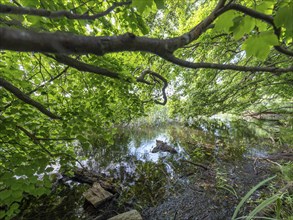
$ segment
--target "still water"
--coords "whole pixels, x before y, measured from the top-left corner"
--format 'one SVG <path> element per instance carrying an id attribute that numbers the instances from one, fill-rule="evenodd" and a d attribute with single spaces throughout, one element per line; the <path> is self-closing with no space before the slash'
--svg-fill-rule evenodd
<path id="1" fill-rule="evenodd" d="M 282 130 L 276 126 L 260 124 L 253 122 L 215 120 L 202 120 L 188 125 L 176 124 L 167 124 L 156 126 L 125 127 L 120 129 L 114 139 L 114 143 L 110 145 L 93 144 L 92 148 L 85 150 L 79 147 L 77 152 L 80 157 L 80 162 L 91 171 L 110 179 L 115 186 L 119 187 L 120 193 L 118 202 L 115 206 L 115 212 L 123 211 L 128 206 L 142 211 L 147 207 L 156 206 L 169 198 L 185 192 L 188 187 L 196 181 L 198 187 L 202 188 L 206 191 L 203 195 L 206 199 L 199 205 L 204 206 L 209 196 L 209 187 L 219 189 L 224 186 L 228 189 L 228 193 L 235 201 L 239 197 L 237 189 L 242 190 L 254 185 L 258 180 L 255 176 L 255 171 L 251 166 L 251 161 L 247 165 L 248 160 L 265 157 L 271 153 L 292 149 L 292 139 L 286 137 Z M 84 201 L 82 194 L 89 186 L 70 182 L 68 187 L 61 189 L 57 192 L 58 202 L 51 198 L 44 198 L 47 202 L 45 208 L 43 201 L 42 214 L 38 213 L 42 219 L 48 217 L 56 219 L 90 219 L 101 213 L 105 213 L 105 210 L 90 212 L 84 207 Z M 167 152 L 151 153 L 152 149 L 156 146 L 156 140 L 164 141 L 177 150 L 178 154 L 171 154 Z M 38 204 L 31 203 L 27 212 L 22 215 L 28 218 L 37 214 Z M 219 212 L 219 216 L 230 214 L 234 206 L 230 205 L 226 212 Z M 208 167 L 208 172 L 196 165 L 198 164 Z M 146 216 L 150 216 L 150 212 L 146 211 Z M 224 193 L 218 196 L 228 196 Z M 159 211 L 157 216 L 163 215 Z M 203 182 L 197 181 L 204 178 Z M 163 207 L 162 212 L 166 213 Z M 173 203 L 168 205 L 172 207 Z"/>

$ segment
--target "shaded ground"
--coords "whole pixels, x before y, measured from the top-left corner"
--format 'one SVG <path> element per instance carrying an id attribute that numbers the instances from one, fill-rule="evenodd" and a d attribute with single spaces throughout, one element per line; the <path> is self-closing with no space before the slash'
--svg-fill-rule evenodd
<path id="1" fill-rule="evenodd" d="M 172 196 L 156 207 L 151 207 L 146 209 L 142 212 L 144 219 L 168 220 L 169 219 L 175 220 L 176 219 L 185 220 L 189 219 L 196 220 L 208 220 L 231 219 L 235 208 L 243 195 L 259 182 L 269 176 L 268 172 L 269 172 L 267 164 L 262 163 L 255 166 L 252 160 L 249 160 L 240 165 L 228 164 L 224 165 L 222 171 L 217 173 L 211 170 L 194 174 L 189 180 L 179 184 L 181 184 L 181 190 L 176 193 L 176 195 Z M 255 199 L 261 194 L 259 194 L 253 198 Z M 245 209 L 249 209 L 248 205 Z"/>

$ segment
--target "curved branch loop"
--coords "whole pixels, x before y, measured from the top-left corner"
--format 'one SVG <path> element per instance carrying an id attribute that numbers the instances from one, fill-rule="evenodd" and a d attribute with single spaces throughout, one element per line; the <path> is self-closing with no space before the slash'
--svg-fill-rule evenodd
<path id="1" fill-rule="evenodd" d="M 152 85 L 156 84 L 156 82 L 160 83 L 161 81 L 163 84 L 162 90 L 163 102 L 157 101 L 159 100 L 155 100 L 153 101 L 157 104 L 164 105 L 167 103 L 167 98 L 166 91 L 165 91 L 168 85 L 168 83 L 166 79 L 162 76 L 159 74 L 152 71 L 148 69 L 143 71 L 142 71 L 141 75 L 137 78 L 137 82 L 141 82 L 146 84 L 148 85 Z M 145 79 L 146 75 L 148 75 L 152 76 L 155 83 L 150 82 Z"/>

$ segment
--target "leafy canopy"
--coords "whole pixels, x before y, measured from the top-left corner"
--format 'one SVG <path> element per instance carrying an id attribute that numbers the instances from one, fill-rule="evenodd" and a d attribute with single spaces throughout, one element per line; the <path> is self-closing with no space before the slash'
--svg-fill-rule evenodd
<path id="1" fill-rule="evenodd" d="M 229 1 L 135 0 L 130 1 L 102 0 L 77 1 L 57 0 L 48 1 L 38 0 L 20 0 L 16 1 L 0 0 L 0 168 L 0 206 L 5 208 L 0 213 L 0 218 L 10 219 L 19 212 L 19 206 L 24 198 L 50 193 L 53 169 L 56 164 L 60 165 L 60 172 L 68 172 L 78 165 L 78 152 L 81 148 L 85 150 L 93 146 L 102 148 L 111 142 L 116 130 L 116 125 L 128 123 L 132 119 L 144 115 L 149 108 L 156 104 L 168 105 L 172 114 L 187 118 L 199 115 L 210 115 L 221 112 L 266 111 L 288 111 L 293 96 L 292 83 L 292 38 L 293 2 L 288 0 Z"/>

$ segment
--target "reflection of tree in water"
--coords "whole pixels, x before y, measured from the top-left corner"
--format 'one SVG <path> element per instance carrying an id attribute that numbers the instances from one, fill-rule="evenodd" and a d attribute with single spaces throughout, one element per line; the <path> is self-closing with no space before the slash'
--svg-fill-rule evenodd
<path id="1" fill-rule="evenodd" d="M 157 163 L 152 162 L 148 161 L 147 162 L 137 161 L 135 171 L 132 176 L 130 176 L 123 186 L 123 191 L 120 200 L 129 203 L 133 203 L 140 208 L 146 205 L 155 205 L 159 203 L 164 197 L 169 178 L 170 178 L 165 165 L 162 161 Z"/>
<path id="2" fill-rule="evenodd" d="M 164 127 L 153 127 L 147 126 L 149 127 L 139 127 L 137 128 L 133 127 L 125 132 L 130 136 L 133 143 L 135 147 L 137 147 L 141 146 L 142 143 L 146 141 L 156 139 L 156 137 L 160 134 L 165 133 L 167 127 L 163 126 Z"/>
<path id="3" fill-rule="evenodd" d="M 226 151 L 230 154 L 234 154 L 240 150 L 240 154 L 245 152 L 244 149 L 248 150 L 256 148 L 263 151 L 273 151 L 285 146 L 292 146 L 292 139 L 288 138 L 288 129 L 289 128 L 285 129 L 276 125 L 280 122 L 262 121 L 252 120 L 250 121 L 238 119 L 228 119 L 224 120 L 212 119 L 201 119 L 195 122 L 190 126 L 193 128 L 202 130 L 208 133 L 212 136 L 214 135 L 215 143 L 219 140 L 224 144 L 222 148 L 225 147 Z M 282 140 L 278 142 L 276 140 Z"/>

